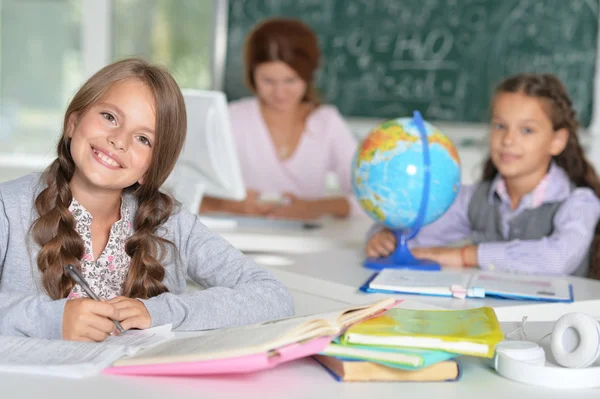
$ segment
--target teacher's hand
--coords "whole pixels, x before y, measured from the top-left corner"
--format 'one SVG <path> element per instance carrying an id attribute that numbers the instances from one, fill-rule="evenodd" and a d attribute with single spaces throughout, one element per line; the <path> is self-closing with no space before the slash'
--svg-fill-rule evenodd
<path id="1" fill-rule="evenodd" d="M 247 215 L 255 215 L 264 216 L 273 211 L 276 207 L 276 205 L 260 201 L 260 193 L 256 191 L 248 189 L 246 199 L 242 201 L 237 201 L 232 204 L 230 210 L 235 213 Z"/>
<path id="2" fill-rule="evenodd" d="M 292 219 L 311 220 L 321 217 L 323 213 L 317 203 L 313 201 L 301 199 L 290 193 L 287 193 L 283 195 L 287 202 L 287 204 L 277 206 L 268 213 L 268 217 Z"/>

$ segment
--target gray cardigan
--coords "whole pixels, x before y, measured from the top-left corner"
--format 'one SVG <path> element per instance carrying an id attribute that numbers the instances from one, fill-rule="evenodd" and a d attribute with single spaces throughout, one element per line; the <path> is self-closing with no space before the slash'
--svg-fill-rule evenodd
<path id="1" fill-rule="evenodd" d="M 293 301 L 287 289 L 268 272 L 259 268 L 249 259 L 201 223 L 197 216 L 182 210 L 177 212 L 159 229 L 159 233 L 175 244 L 178 254 L 170 253 L 164 262 L 165 276 L 163 282 L 170 291 L 143 301 L 152 319 L 152 326 L 170 323 L 178 330 L 201 330 L 255 323 L 294 315 Z M 66 299 L 52 300 L 41 287 L 41 276 L 36 263 L 39 246 L 33 242 L 29 229 L 38 215 L 34 208 L 34 200 L 43 188 L 39 174 L 31 174 L 15 180 L 0 184 L 0 335 L 16 335 L 57 339 L 62 337 L 62 317 Z M 186 279 L 191 279 L 202 288 L 197 290 L 186 290 Z M 134 216 L 137 205 L 132 196 L 127 202 Z"/>

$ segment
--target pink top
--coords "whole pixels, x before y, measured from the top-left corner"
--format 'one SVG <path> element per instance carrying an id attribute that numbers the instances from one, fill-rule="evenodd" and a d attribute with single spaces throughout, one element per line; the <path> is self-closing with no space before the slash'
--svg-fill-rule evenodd
<path id="1" fill-rule="evenodd" d="M 358 144 L 335 106 L 321 105 L 308 116 L 306 127 L 293 154 L 283 161 L 279 158 L 267 127 L 260 111 L 258 99 L 254 98 L 245 98 L 230 103 L 229 108 L 232 130 L 246 187 L 260 192 L 273 193 L 291 193 L 305 199 L 316 199 L 324 197 L 326 193 L 326 174 L 331 171 L 337 174 L 341 188 L 349 197 L 352 214 L 359 208 L 352 195 L 351 182 L 351 162 Z"/>

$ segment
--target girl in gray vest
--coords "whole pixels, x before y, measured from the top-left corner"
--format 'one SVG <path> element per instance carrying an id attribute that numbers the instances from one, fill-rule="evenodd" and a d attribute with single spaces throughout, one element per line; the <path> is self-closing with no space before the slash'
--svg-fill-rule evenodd
<path id="1" fill-rule="evenodd" d="M 506 79 L 497 88 L 492 102 L 490 134 L 490 156 L 485 165 L 481 183 L 471 186 L 463 186 L 452 206 L 440 219 L 422 229 L 409 244 L 415 257 L 432 260 L 449 267 L 480 267 L 480 269 L 552 275 L 574 274 L 600 276 L 600 265 L 592 260 L 596 254 L 590 249 L 599 233 L 596 229 L 600 215 L 600 182 L 592 165 L 586 160 L 578 138 L 578 125 L 572 103 L 563 85 L 556 76 L 545 74 L 520 74 Z M 372 257 L 389 255 L 395 248 L 395 238 L 391 231 L 377 224 L 369 233 L 366 248 L 367 254 Z M 466 241 L 467 245 L 447 245 Z M 588 270 L 591 264 L 599 267 Z"/>

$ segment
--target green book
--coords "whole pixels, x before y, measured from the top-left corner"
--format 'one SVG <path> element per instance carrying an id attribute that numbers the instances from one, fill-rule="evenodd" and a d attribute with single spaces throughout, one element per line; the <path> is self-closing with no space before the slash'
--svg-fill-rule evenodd
<path id="1" fill-rule="evenodd" d="M 355 360 L 361 360 L 375 362 L 390 367 L 408 370 L 416 370 L 444 361 L 457 357 L 457 354 L 436 350 L 389 347 L 374 346 L 354 345 L 342 344 L 337 337 L 333 342 L 329 344 L 321 354 L 323 355 L 332 356 L 342 359 Z"/>

